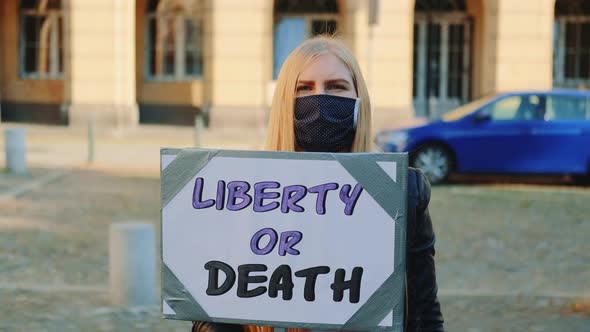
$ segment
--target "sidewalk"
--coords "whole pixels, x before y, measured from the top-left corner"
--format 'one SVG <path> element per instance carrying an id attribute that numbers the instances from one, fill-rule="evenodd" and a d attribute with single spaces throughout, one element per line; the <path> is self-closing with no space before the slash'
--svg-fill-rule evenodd
<path id="1" fill-rule="evenodd" d="M 436 259 L 440 298 L 447 331 L 586 331 L 590 318 L 587 312 L 575 308 L 588 302 L 590 272 L 587 239 L 590 230 L 587 215 L 587 204 L 590 193 L 577 190 L 541 192 L 535 188 L 528 191 L 497 188 L 475 188 L 468 186 L 440 186 L 433 188 L 430 209 L 437 235 Z M 159 306 L 124 308 L 112 306 L 109 300 L 109 226 L 114 222 L 142 221 L 159 227 L 160 196 L 158 176 L 131 176 L 78 168 L 64 171 L 63 176 L 11 199 L 0 201 L 0 331 L 188 331 L 191 323 L 162 320 Z M 32 178 L 39 179 L 56 170 L 40 169 L 34 170 Z"/>
<path id="2" fill-rule="evenodd" d="M 157 175 L 159 166 L 159 151 L 161 147 L 194 147 L 195 141 L 195 129 L 191 127 L 144 125 L 124 130 L 96 131 L 94 151 L 94 161 L 89 164 L 89 130 L 85 128 L 71 128 L 60 126 L 55 126 L 7 123 L 1 123 L 2 133 L 0 140 L 0 165 L 5 166 L 5 154 L 4 131 L 8 128 L 24 128 L 26 133 L 27 162 L 30 168 L 84 168 L 139 172 Z M 263 149 L 265 131 L 261 129 L 245 133 L 237 129 L 227 128 L 214 129 L 205 129 L 201 136 L 203 148 L 254 150 Z"/>

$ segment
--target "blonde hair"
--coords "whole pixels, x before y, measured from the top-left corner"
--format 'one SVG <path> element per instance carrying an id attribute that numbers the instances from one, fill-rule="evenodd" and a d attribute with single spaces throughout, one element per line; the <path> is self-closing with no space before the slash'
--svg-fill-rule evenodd
<path id="1" fill-rule="evenodd" d="M 294 114 L 294 105 L 296 94 L 296 86 L 300 74 L 313 59 L 322 54 L 331 53 L 341 60 L 349 69 L 357 95 L 360 99 L 359 111 L 355 138 L 350 152 L 370 152 L 371 140 L 371 109 L 368 91 L 359 66 L 354 57 L 342 42 L 332 37 L 321 36 L 306 40 L 287 57 L 280 71 L 277 81 L 270 112 L 266 143 L 266 150 L 275 151 L 295 151 Z"/>

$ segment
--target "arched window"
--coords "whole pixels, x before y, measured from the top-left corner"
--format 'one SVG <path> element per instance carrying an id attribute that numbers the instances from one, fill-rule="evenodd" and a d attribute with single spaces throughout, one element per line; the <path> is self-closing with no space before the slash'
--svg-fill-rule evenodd
<path id="1" fill-rule="evenodd" d="M 466 7 L 465 0 L 439 0 L 435 1 L 427 0 L 416 0 L 415 5 L 415 12 L 444 12 L 465 11 Z"/>
<path id="2" fill-rule="evenodd" d="M 471 58 L 471 20 L 467 15 L 466 0 L 416 0 L 415 5 L 413 41 L 413 98 L 414 108 L 418 116 L 436 117 L 468 101 L 470 97 L 470 74 L 469 70 Z"/>
<path id="3" fill-rule="evenodd" d="M 22 0 L 20 3 L 19 14 L 19 52 L 20 54 L 19 69 L 21 77 L 28 78 L 50 79 L 61 78 L 63 71 L 63 25 L 61 0 Z"/>
<path id="4" fill-rule="evenodd" d="M 582 0 L 557 0 L 555 6 L 554 47 L 554 81 L 556 86 L 569 87 L 576 87 L 590 84 L 590 2 Z"/>
<path id="5" fill-rule="evenodd" d="M 148 79 L 159 80 L 184 80 L 202 77 L 202 0 L 152 0 L 148 3 L 146 22 L 146 58 L 147 62 L 146 69 L 146 75 Z"/>
<path id="6" fill-rule="evenodd" d="M 274 35 L 273 78 L 276 79 L 282 65 L 289 53 L 305 39 L 318 34 L 333 34 L 337 32 L 339 17 L 339 1 L 335 0 L 276 0 L 274 6 Z"/>

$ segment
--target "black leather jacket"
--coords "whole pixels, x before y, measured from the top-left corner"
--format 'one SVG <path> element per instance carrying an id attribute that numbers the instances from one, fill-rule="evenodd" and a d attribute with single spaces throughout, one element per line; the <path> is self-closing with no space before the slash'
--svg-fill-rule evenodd
<path id="1" fill-rule="evenodd" d="M 434 332 L 444 331 L 442 314 L 437 296 L 437 288 L 434 259 L 435 251 L 434 247 L 435 239 L 432 223 L 428 209 L 430 198 L 430 185 L 425 175 L 418 169 L 410 168 L 408 174 L 408 211 L 406 245 L 406 268 L 407 282 L 406 287 L 407 291 L 406 322 L 406 327 L 405 331 Z"/>
<path id="2" fill-rule="evenodd" d="M 425 175 L 418 169 L 410 168 L 408 174 L 408 209 L 406 247 L 406 288 L 407 292 L 406 299 L 406 324 L 405 332 L 444 332 L 442 315 L 437 295 L 437 288 L 434 259 L 435 251 L 434 247 L 435 239 L 432 223 L 428 210 L 428 206 L 430 199 L 430 185 Z M 242 330 L 240 326 L 229 324 L 195 322 L 193 326 L 193 332 L 233 332 Z"/>

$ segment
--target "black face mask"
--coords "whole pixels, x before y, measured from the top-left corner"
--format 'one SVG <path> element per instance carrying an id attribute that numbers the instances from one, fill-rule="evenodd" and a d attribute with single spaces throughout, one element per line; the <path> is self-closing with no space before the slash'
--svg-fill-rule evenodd
<path id="1" fill-rule="evenodd" d="M 296 98 L 294 108 L 294 124 L 296 144 L 305 151 L 312 152 L 333 152 L 350 151 L 355 135 L 360 99 L 321 94 Z"/>

